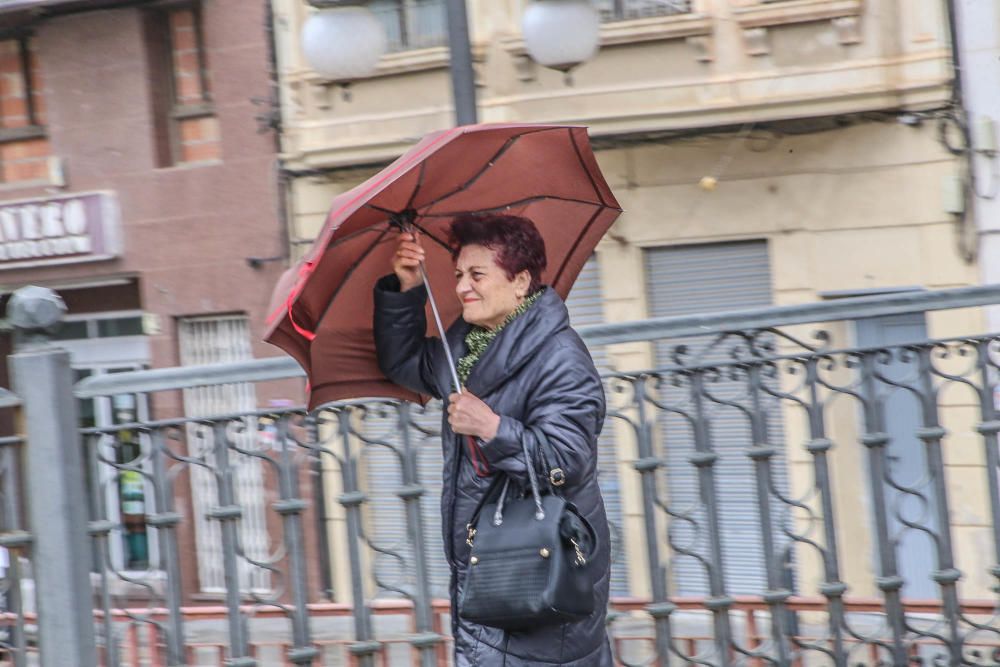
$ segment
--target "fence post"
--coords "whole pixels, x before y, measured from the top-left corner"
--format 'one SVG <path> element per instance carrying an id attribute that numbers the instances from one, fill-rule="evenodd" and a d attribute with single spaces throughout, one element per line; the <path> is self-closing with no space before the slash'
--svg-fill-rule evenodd
<path id="1" fill-rule="evenodd" d="M 23 400 L 22 422 L 26 437 L 26 502 L 33 539 L 33 568 L 36 585 L 41 667 L 97 667 L 90 572 L 91 555 L 88 545 L 87 500 L 85 493 L 77 411 L 69 353 L 52 344 L 49 334 L 62 319 L 66 309 L 60 297 L 48 289 L 28 286 L 15 292 L 8 305 L 7 316 L 16 329 L 16 352 L 8 358 L 14 392 Z"/>

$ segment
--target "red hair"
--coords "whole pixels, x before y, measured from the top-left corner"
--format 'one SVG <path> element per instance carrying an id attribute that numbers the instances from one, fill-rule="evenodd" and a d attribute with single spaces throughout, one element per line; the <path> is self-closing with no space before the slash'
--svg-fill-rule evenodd
<path id="1" fill-rule="evenodd" d="M 466 214 L 455 218 L 451 225 L 449 244 L 455 261 L 464 245 L 479 245 L 496 251 L 496 264 L 504 270 L 510 280 L 522 271 L 528 271 L 531 279 L 529 294 L 533 294 L 541 288 L 541 275 L 547 265 L 545 243 L 534 223 L 526 217 L 503 214 Z"/>

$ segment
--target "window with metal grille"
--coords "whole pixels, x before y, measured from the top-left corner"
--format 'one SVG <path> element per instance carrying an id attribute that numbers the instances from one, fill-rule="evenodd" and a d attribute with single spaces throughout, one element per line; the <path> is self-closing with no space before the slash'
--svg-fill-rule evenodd
<path id="1" fill-rule="evenodd" d="M 368 6 L 384 26 L 388 37 L 388 50 L 394 52 L 441 46 L 447 44 L 447 19 L 443 0 L 373 0 Z"/>
<path id="2" fill-rule="evenodd" d="M 252 418 L 239 423 L 231 423 L 224 433 L 229 445 L 227 454 L 233 474 L 236 502 L 243 510 L 240 522 L 240 542 L 246 557 L 240 559 L 240 588 L 262 590 L 270 588 L 270 578 L 265 570 L 251 565 L 250 561 L 266 561 L 269 552 L 264 501 L 266 495 L 261 467 L 258 459 L 240 453 L 235 449 L 252 450 L 258 448 L 256 424 Z M 248 360 L 252 358 L 249 322 L 244 315 L 184 318 L 179 321 L 180 360 L 182 365 L 198 365 Z M 219 504 L 215 473 L 200 466 L 192 466 L 191 473 L 199 579 L 203 592 L 216 592 L 226 590 L 222 543 L 219 522 L 207 519 L 206 510 Z M 252 413 L 256 407 L 255 387 L 250 383 L 232 384 L 190 388 L 183 391 L 185 414 L 187 418 L 208 418 L 225 415 Z M 189 453 L 203 459 L 214 469 L 218 432 L 198 424 L 188 424 L 187 435 Z"/>
<path id="3" fill-rule="evenodd" d="M 602 22 L 609 22 L 690 13 L 692 9 L 692 0 L 596 0 L 596 5 L 600 13 Z"/>
<path id="4" fill-rule="evenodd" d="M 211 75 L 206 56 L 201 6 L 197 1 L 150 9 L 146 15 L 146 33 L 152 77 L 158 85 L 152 85 L 158 165 L 163 166 L 219 160 L 221 156 L 220 128 L 213 104 Z"/>
<path id="5" fill-rule="evenodd" d="M 34 41 L 29 34 L 22 33 L 0 40 L 0 180 L 4 183 L 47 180 L 49 172 L 48 162 L 51 151 L 45 128 L 46 112 L 42 91 L 40 71 Z"/>

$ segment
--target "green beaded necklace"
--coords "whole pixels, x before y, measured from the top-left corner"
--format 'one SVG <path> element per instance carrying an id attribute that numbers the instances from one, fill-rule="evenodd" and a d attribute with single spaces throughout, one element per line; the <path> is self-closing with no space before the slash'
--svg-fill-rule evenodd
<path id="1" fill-rule="evenodd" d="M 457 371 L 459 378 L 464 385 L 474 367 L 488 347 L 504 327 L 530 308 L 542 293 L 541 289 L 525 299 L 514 311 L 510 313 L 500 325 L 493 329 L 488 329 L 478 326 L 473 326 L 466 336 L 465 341 L 469 352 L 457 362 Z"/>

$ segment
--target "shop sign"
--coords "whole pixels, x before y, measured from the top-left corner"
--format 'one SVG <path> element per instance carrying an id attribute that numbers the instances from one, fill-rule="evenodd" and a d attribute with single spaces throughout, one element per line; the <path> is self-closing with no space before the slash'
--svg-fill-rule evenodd
<path id="1" fill-rule="evenodd" d="M 64 195 L 50 198 L 0 203 L 0 269 L 23 268 L 43 265 L 75 263 L 111 259 L 121 255 L 120 230 L 120 216 L 116 195 L 106 192 Z"/>

